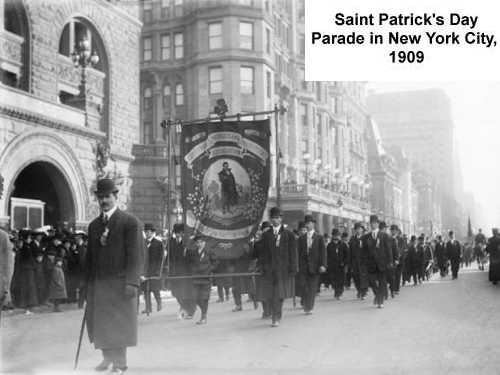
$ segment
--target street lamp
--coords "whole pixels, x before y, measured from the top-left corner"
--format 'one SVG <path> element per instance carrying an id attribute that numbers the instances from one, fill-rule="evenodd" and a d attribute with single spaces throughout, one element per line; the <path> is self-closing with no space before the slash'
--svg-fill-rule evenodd
<path id="1" fill-rule="evenodd" d="M 95 50 L 91 54 L 90 46 L 90 42 L 88 38 L 84 38 L 76 45 L 75 50 L 71 53 L 71 57 L 75 68 L 82 67 L 81 84 L 80 96 L 83 97 L 85 96 L 86 77 L 86 67 L 92 67 L 98 64 L 99 60 L 99 56 Z"/>

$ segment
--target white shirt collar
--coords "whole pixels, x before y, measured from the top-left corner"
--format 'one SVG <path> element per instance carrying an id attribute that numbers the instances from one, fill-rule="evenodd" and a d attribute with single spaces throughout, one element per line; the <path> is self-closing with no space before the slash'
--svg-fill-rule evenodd
<path id="1" fill-rule="evenodd" d="M 278 234 L 280 230 L 282 225 L 280 224 L 279 226 L 275 227 L 273 225 L 273 231 L 276 235 L 277 232 Z"/>
<path id="2" fill-rule="evenodd" d="M 114 213 L 117 209 L 118 208 L 116 204 L 114 207 L 107 211 L 103 211 L 104 215 L 106 215 L 107 219 L 109 220 Z"/>
<path id="3" fill-rule="evenodd" d="M 307 231 L 307 235 L 310 237 L 312 237 L 315 232 L 314 228 L 313 230 L 309 231 Z"/>

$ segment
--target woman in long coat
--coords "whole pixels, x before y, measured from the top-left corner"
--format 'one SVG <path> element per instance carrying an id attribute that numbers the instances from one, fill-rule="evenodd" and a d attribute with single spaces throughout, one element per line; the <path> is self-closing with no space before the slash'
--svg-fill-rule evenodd
<path id="1" fill-rule="evenodd" d="M 20 235 L 25 239 L 19 244 L 18 253 L 16 257 L 16 265 L 15 280 L 14 286 L 17 295 L 14 302 L 15 306 L 26 310 L 26 314 L 32 314 L 31 309 L 38 304 L 37 289 L 35 279 L 35 260 L 32 252 L 31 241 L 31 236 L 29 233 L 21 231 Z"/>

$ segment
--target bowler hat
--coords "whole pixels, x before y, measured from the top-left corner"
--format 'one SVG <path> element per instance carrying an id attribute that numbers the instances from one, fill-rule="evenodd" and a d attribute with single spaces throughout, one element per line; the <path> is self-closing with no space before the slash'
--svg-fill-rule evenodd
<path id="1" fill-rule="evenodd" d="M 333 228 L 331 233 L 332 237 L 335 237 L 340 235 L 340 231 L 336 228 Z"/>
<path id="2" fill-rule="evenodd" d="M 396 224 L 392 224 L 390 227 L 390 230 L 393 231 L 398 231 L 399 229 L 397 225 Z"/>
<path id="3" fill-rule="evenodd" d="M 379 220 L 377 215 L 370 215 L 369 222 L 372 223 L 377 222 L 378 224 Z"/>
<path id="4" fill-rule="evenodd" d="M 386 225 L 385 221 L 380 221 L 379 224 L 379 229 L 383 229 L 382 230 L 386 228 L 387 227 L 387 223 Z"/>
<path id="5" fill-rule="evenodd" d="M 354 229 L 357 230 L 359 228 L 365 229 L 362 223 L 358 222 L 357 221 L 354 225 Z"/>
<path id="6" fill-rule="evenodd" d="M 270 210 L 270 216 L 271 218 L 276 217 L 281 217 L 282 215 L 282 210 L 278 207 L 272 207 Z"/>
<path id="7" fill-rule="evenodd" d="M 100 180 L 97 182 L 97 190 L 95 190 L 95 194 L 98 195 L 103 195 L 103 196 L 118 192 L 119 190 L 116 186 L 114 180 L 109 178 L 105 178 Z"/>
<path id="8" fill-rule="evenodd" d="M 347 238 L 349 236 L 347 232 L 343 232 L 341 235 L 342 238 Z"/>
<path id="9" fill-rule="evenodd" d="M 176 233 L 184 232 L 184 224 L 182 223 L 178 223 L 174 224 L 173 228 L 173 232 Z"/>
<path id="10" fill-rule="evenodd" d="M 193 241 L 203 240 L 204 238 L 204 236 L 203 235 L 198 233 L 199 234 L 195 234 L 192 238 Z"/>
<path id="11" fill-rule="evenodd" d="M 421 234 L 418 238 L 419 241 L 424 241 L 425 237 L 422 235 Z"/>
<path id="12" fill-rule="evenodd" d="M 155 229 L 152 223 L 146 223 L 144 226 L 144 231 L 153 231 L 154 233 Z"/>
<path id="13" fill-rule="evenodd" d="M 261 223 L 261 230 L 263 230 L 267 228 L 270 228 L 271 227 L 271 223 L 269 221 L 265 221 Z"/>
<path id="14" fill-rule="evenodd" d="M 314 215 L 305 215 L 304 222 L 305 223 L 311 222 L 316 223 L 316 221 L 313 216 Z"/>

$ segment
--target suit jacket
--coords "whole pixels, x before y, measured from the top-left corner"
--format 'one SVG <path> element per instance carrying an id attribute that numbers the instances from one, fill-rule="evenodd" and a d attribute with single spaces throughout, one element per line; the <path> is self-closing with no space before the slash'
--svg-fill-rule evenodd
<path id="1" fill-rule="evenodd" d="M 190 267 L 193 275 L 209 275 L 213 273 L 217 267 L 218 263 L 214 252 L 209 249 L 205 247 L 200 254 L 197 249 L 192 249 L 188 250 L 187 256 Z M 201 277 L 193 279 L 193 284 L 210 284 L 210 278 L 206 277 Z"/>
<path id="2" fill-rule="evenodd" d="M 350 257 L 349 262 L 352 268 L 358 270 L 359 266 L 366 263 L 366 255 L 365 255 L 362 243 L 362 236 L 359 238 L 355 235 L 350 238 L 349 243 L 349 247 L 350 251 L 349 253 Z"/>
<path id="3" fill-rule="evenodd" d="M 147 246 L 147 241 L 145 241 L 145 262 L 144 277 L 156 277 L 160 276 L 160 272 L 162 267 L 162 263 L 164 255 L 164 251 L 162 242 L 156 238 L 153 237 L 151 241 L 149 246 Z"/>
<path id="4" fill-rule="evenodd" d="M 125 285 L 139 286 L 141 274 L 143 270 L 144 250 L 144 245 L 142 233 L 142 225 L 135 216 L 117 209 L 105 226 L 100 215 L 89 224 L 86 270 L 87 288 L 87 328 L 90 340 L 97 349 L 135 346 L 137 342 L 137 299 L 125 295 Z M 101 244 L 101 236 L 107 226 L 108 234 L 105 242 Z"/>
<path id="5" fill-rule="evenodd" d="M 332 240 L 327 247 L 327 268 L 329 274 L 334 273 L 339 269 L 344 267 L 348 259 L 348 254 L 346 251 L 346 246 L 341 242 L 336 243 Z"/>
<path id="6" fill-rule="evenodd" d="M 291 298 L 293 295 L 292 285 L 298 270 L 298 255 L 295 235 L 289 230 L 282 225 L 276 237 L 272 228 L 264 233 L 262 239 L 262 247 L 259 251 L 260 255 L 258 264 L 261 268 L 262 274 L 260 278 L 265 292 L 264 298 L 267 299 L 273 295 L 273 290 L 277 291 L 274 296 L 278 298 Z"/>
<path id="7" fill-rule="evenodd" d="M 313 275 L 319 274 L 319 269 L 321 266 L 326 267 L 326 249 L 323 236 L 319 235 L 318 233 L 314 232 L 310 249 L 307 248 L 307 234 L 301 236 L 298 240 L 298 260 L 299 272 L 301 273 Z"/>
<path id="8" fill-rule="evenodd" d="M 446 253 L 451 262 L 455 262 L 460 261 L 461 255 L 461 243 L 456 240 L 452 241 L 448 241 L 446 244 Z"/>
<path id="9" fill-rule="evenodd" d="M 363 236 L 363 247 L 367 255 L 367 262 L 368 272 L 374 273 L 377 272 L 385 272 L 389 268 L 393 258 L 390 238 L 388 234 L 380 231 L 378 231 L 376 239 L 374 239 L 371 232 Z"/>

